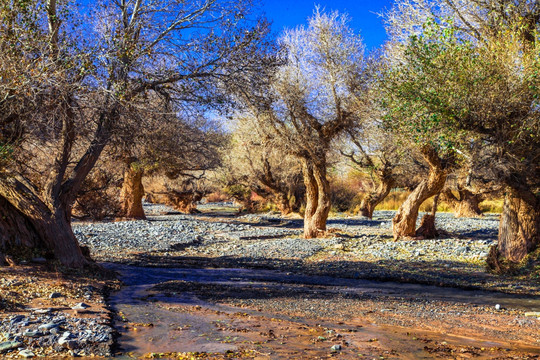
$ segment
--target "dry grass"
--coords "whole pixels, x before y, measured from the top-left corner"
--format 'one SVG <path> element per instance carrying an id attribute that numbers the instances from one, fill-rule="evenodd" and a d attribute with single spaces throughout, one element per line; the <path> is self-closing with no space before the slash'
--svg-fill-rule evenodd
<path id="1" fill-rule="evenodd" d="M 376 208 L 376 210 L 397 210 L 406 199 L 410 192 L 406 191 L 392 191 Z M 480 205 L 481 212 L 501 213 L 502 211 L 503 199 L 490 199 L 483 201 Z M 432 197 L 424 202 L 420 208 L 420 211 L 425 212 L 431 211 L 433 202 Z M 437 209 L 438 212 L 452 212 L 453 210 L 446 202 L 439 202 Z M 353 213 L 357 213 L 360 201 L 358 201 L 356 206 L 352 210 Z M 359 193 L 358 199 L 362 198 L 365 194 Z"/>
<path id="2" fill-rule="evenodd" d="M 503 199 L 490 199 L 482 201 L 479 205 L 479 206 L 482 212 L 497 213 L 502 213 L 503 207 L 503 203 L 504 203 Z"/>

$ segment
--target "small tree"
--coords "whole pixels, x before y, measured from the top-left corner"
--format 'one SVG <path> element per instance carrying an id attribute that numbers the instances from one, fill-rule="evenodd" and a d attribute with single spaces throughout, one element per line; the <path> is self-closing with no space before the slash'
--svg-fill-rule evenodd
<path id="1" fill-rule="evenodd" d="M 350 143 L 347 150 L 340 150 L 341 154 L 347 158 L 352 163 L 354 168 L 360 171 L 368 177 L 371 181 L 369 185 L 367 193 L 362 200 L 359 209 L 361 215 L 371 219 L 376 206 L 383 201 L 394 187 L 402 184 L 401 178 L 406 167 L 407 163 L 405 159 L 411 150 L 401 144 L 396 136 L 390 132 L 384 130 L 378 120 L 373 122 L 364 124 L 361 129 L 349 132 L 350 138 Z"/>
<path id="2" fill-rule="evenodd" d="M 218 166 L 220 161 L 218 151 L 223 139 L 218 126 L 209 121 L 205 120 L 203 116 L 192 109 L 188 112 L 175 111 L 168 97 L 162 98 L 147 99 L 144 106 L 140 107 L 126 119 L 124 129 L 117 133 L 113 141 L 113 146 L 119 155 L 118 159 L 124 166 L 124 173 L 121 193 L 123 216 L 128 218 L 145 219 L 142 203 L 145 193 L 143 182 L 144 176 L 163 175 L 171 179 L 185 176 L 201 174 Z"/>

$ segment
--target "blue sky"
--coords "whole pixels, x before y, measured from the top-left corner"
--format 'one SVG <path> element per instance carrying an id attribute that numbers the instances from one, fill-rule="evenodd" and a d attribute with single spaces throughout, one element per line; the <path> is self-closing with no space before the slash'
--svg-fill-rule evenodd
<path id="1" fill-rule="evenodd" d="M 316 3 L 327 10 L 335 10 L 348 13 L 352 19 L 350 26 L 360 32 L 368 49 L 374 49 L 383 43 L 386 37 L 381 18 L 376 14 L 391 7 L 393 0 L 288 0 L 260 0 L 262 4 L 262 9 L 266 14 L 267 18 L 273 22 L 273 31 L 279 33 L 285 28 L 293 28 L 301 24 L 305 24 L 308 17 L 312 15 Z"/>

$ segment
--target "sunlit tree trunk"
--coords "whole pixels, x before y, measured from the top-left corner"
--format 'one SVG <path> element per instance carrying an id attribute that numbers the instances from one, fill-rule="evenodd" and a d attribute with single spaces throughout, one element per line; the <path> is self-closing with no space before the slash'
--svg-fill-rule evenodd
<path id="1" fill-rule="evenodd" d="M 306 208 L 304 216 L 304 234 L 305 238 L 314 238 L 326 231 L 326 223 L 331 206 L 330 195 L 330 186 L 326 176 L 326 163 L 323 158 L 318 164 L 304 158 L 303 163 L 303 169 L 304 181 L 306 189 Z"/>
<path id="2" fill-rule="evenodd" d="M 433 197 L 433 201 L 432 210 L 430 214 L 425 214 L 422 218 L 420 225 L 415 234 L 416 237 L 421 237 L 427 239 L 431 239 L 435 238 L 439 235 L 437 229 L 436 231 L 435 217 L 437 210 L 440 194 L 438 194 Z"/>
<path id="3" fill-rule="evenodd" d="M 459 198 L 454 195 L 450 189 L 448 189 L 442 193 L 443 200 L 449 203 L 454 210 L 455 217 L 479 217 L 483 216 L 482 212 L 479 207 L 482 197 L 480 194 L 475 194 L 467 189 L 459 189 L 458 194 Z"/>
<path id="4" fill-rule="evenodd" d="M 440 193 L 444 186 L 447 176 L 447 172 L 442 166 L 441 162 L 435 149 L 428 146 L 421 148 L 421 152 L 430 167 L 428 178 L 423 180 L 411 193 L 400 207 L 397 213 L 392 220 L 393 224 L 393 231 L 394 239 L 398 239 L 404 237 L 414 237 L 416 234 L 416 223 L 420 207 L 424 201 L 433 196 Z"/>
<path id="5" fill-rule="evenodd" d="M 515 189 L 509 188 L 505 196 L 504 205 L 499 227 L 498 244 L 495 250 L 496 252 L 488 259 L 488 263 L 492 268 L 499 269 L 502 260 L 508 261 L 512 263 L 517 263 L 524 259 L 527 255 L 537 249 L 540 244 L 540 198 L 532 192 L 522 189 Z"/>
<path id="6" fill-rule="evenodd" d="M 134 162 L 130 162 L 126 165 L 121 193 L 122 203 L 122 210 L 124 217 L 135 219 L 146 219 L 142 203 L 142 200 L 144 196 L 144 187 L 142 181 L 144 170 Z"/>
<path id="7" fill-rule="evenodd" d="M 360 211 L 361 215 L 372 219 L 373 213 L 377 205 L 383 201 L 388 195 L 393 187 L 394 187 L 395 181 L 392 177 L 387 175 L 380 178 L 380 183 L 375 191 L 368 193 L 362 200 L 360 207 Z"/>

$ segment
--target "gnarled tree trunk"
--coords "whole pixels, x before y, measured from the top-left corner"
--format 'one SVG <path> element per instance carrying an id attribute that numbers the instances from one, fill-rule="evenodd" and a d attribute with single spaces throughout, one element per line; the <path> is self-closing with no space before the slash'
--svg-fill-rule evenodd
<path id="1" fill-rule="evenodd" d="M 23 252 L 35 250 L 38 252 L 46 252 L 47 250 L 44 246 L 37 232 L 27 218 L 2 197 L 0 197 L 0 254 L 11 254 L 17 252 Z M 3 261 L 2 255 L 0 257 L 0 266 Z"/>
<path id="2" fill-rule="evenodd" d="M 454 195 L 450 189 L 448 189 L 442 193 L 443 201 L 447 202 L 451 205 L 454 210 L 455 217 L 479 217 L 483 216 L 482 212 L 479 207 L 482 197 L 480 194 L 476 194 L 465 188 L 458 189 L 459 198 Z"/>
<path id="3" fill-rule="evenodd" d="M 380 178 L 380 183 L 375 191 L 368 193 L 362 200 L 360 207 L 360 211 L 361 215 L 371 219 L 376 206 L 384 200 L 388 195 L 395 183 L 395 181 L 391 175 L 385 175 Z"/>
<path id="4" fill-rule="evenodd" d="M 124 178 L 121 192 L 122 204 L 122 210 L 124 217 L 136 219 L 146 219 L 142 204 L 142 200 L 144 196 L 144 187 L 142 183 L 142 179 L 144 174 L 144 170 L 141 167 L 137 166 L 130 162 L 128 163 L 124 172 Z"/>
<path id="5" fill-rule="evenodd" d="M 304 217 L 304 238 L 314 238 L 326 231 L 326 223 L 331 206 L 330 195 L 330 186 L 326 176 L 326 164 L 325 159 L 316 164 L 308 159 L 303 159 L 303 172 L 306 191 L 306 207 Z"/>
<path id="6" fill-rule="evenodd" d="M 527 255 L 537 249 L 540 244 L 540 198 L 531 191 L 520 189 L 515 189 L 509 188 L 505 196 L 504 205 L 499 227 L 498 244 L 496 248 L 496 252 L 488 260 L 488 264 L 493 268 L 499 268 L 501 259 L 513 263 L 517 263 L 524 259 Z"/>
<path id="7" fill-rule="evenodd" d="M 81 267 L 88 264 L 88 259 L 84 256 L 71 228 L 71 197 L 58 195 L 55 203 L 47 206 L 35 193 L 23 178 L 17 179 L 13 177 L 3 177 L 0 182 L 0 196 L 3 200 L 1 212 L 10 212 L 11 219 L 18 227 L 10 231 L 11 235 L 5 238 L 11 238 L 16 243 L 23 243 L 34 248 L 46 249 L 58 259 L 64 265 L 70 267 Z M 13 212 L 14 208 L 18 212 Z"/>
<path id="8" fill-rule="evenodd" d="M 428 178 L 423 180 L 411 193 L 400 207 L 397 213 L 392 220 L 393 224 L 393 235 L 396 240 L 403 237 L 414 237 L 416 234 L 416 225 L 419 209 L 423 202 L 429 198 L 441 192 L 444 186 L 447 176 L 447 172 L 442 165 L 436 150 L 431 147 L 426 146 L 420 150 L 424 158 L 428 163 L 430 168 Z"/>
<path id="9" fill-rule="evenodd" d="M 425 214 L 422 219 L 419 227 L 416 231 L 416 236 L 421 237 L 425 239 L 431 239 L 436 238 L 439 234 L 436 228 L 435 217 L 437 210 L 440 193 L 434 196 L 431 214 Z"/>

